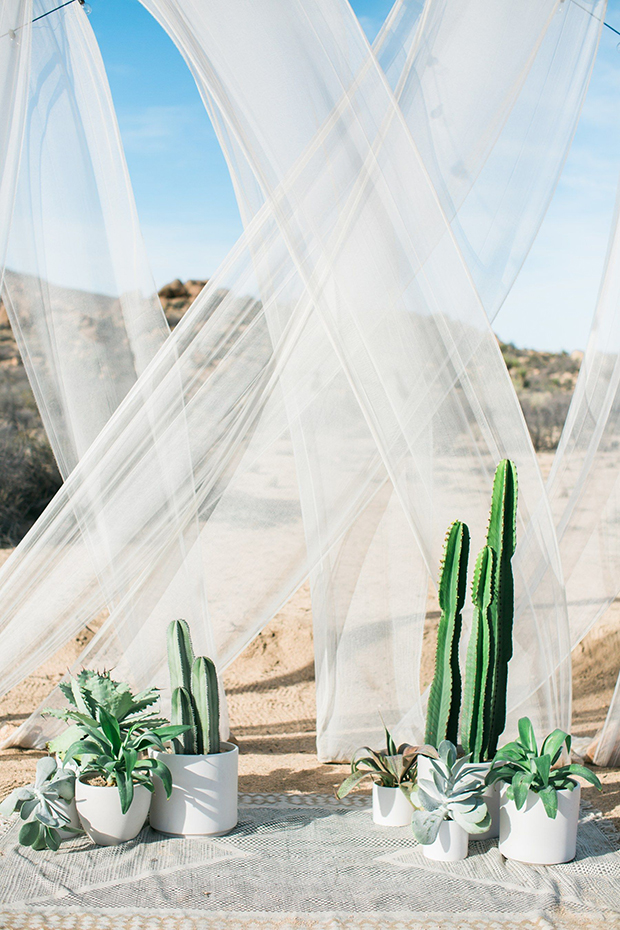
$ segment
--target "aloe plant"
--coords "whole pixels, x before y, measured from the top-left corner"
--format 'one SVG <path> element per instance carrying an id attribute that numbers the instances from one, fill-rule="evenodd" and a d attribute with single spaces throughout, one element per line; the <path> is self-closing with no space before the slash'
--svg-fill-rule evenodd
<path id="1" fill-rule="evenodd" d="M 569 764 L 555 768 L 564 750 L 570 757 L 571 737 L 559 728 L 546 737 L 539 752 L 532 724 L 528 717 L 523 717 L 518 722 L 519 739 L 507 744 L 496 753 L 492 768 L 487 778 L 489 785 L 500 780 L 508 783 L 507 794 L 519 811 L 525 805 L 529 790 L 538 794 L 549 818 L 556 819 L 558 806 L 557 791 L 565 789 L 572 790 L 578 785 L 573 776 L 580 776 L 601 791 L 602 786 L 597 776 L 583 765 Z"/>
<path id="2" fill-rule="evenodd" d="M 171 701 L 171 722 L 189 727 L 181 738 L 173 740 L 174 751 L 178 754 L 211 754 L 220 752 L 219 723 L 219 697 L 217 673 L 213 660 L 204 656 L 195 657 L 189 627 L 185 619 L 171 621 L 167 633 L 168 662 L 172 692 Z"/>
<path id="3" fill-rule="evenodd" d="M 351 763 L 351 773 L 338 788 L 336 795 L 340 800 L 346 796 L 366 778 L 371 778 L 379 786 L 394 788 L 412 785 L 415 779 L 417 758 L 421 754 L 437 757 L 437 751 L 431 746 L 414 746 L 404 743 L 397 747 L 386 726 L 385 728 L 386 742 L 386 751 L 375 751 L 366 746 L 356 750 Z"/>
<path id="4" fill-rule="evenodd" d="M 427 711 L 425 742 L 436 747 L 446 738 L 456 744 L 461 697 L 461 680 L 458 655 L 462 620 L 462 611 L 465 599 L 469 550 L 469 530 L 465 524 L 455 521 L 448 529 L 440 572 L 439 591 L 439 600 L 441 615 L 438 628 L 434 678 L 430 689 Z"/>
<path id="5" fill-rule="evenodd" d="M 35 780 L 33 784 L 17 788 L 0 804 L 0 814 L 8 818 L 16 812 L 24 822 L 18 836 L 20 844 L 39 850 L 45 849 L 58 850 L 61 840 L 60 830 L 78 834 L 80 830 L 71 826 L 71 819 L 68 806 L 74 797 L 75 771 L 59 767 L 54 757 L 49 756 L 41 759 L 37 763 Z"/>
<path id="6" fill-rule="evenodd" d="M 423 845 L 434 843 L 443 820 L 453 820 L 470 834 L 484 833 L 490 825 L 491 819 L 482 796 L 484 790 L 483 767 L 469 764 L 470 757 L 466 756 L 457 760 L 456 746 L 451 741 L 443 741 L 438 749 L 439 759 L 430 759 L 433 770 L 433 781 L 420 778 L 410 794 L 410 799 L 415 808 L 412 817 L 412 828 L 415 838 Z"/>

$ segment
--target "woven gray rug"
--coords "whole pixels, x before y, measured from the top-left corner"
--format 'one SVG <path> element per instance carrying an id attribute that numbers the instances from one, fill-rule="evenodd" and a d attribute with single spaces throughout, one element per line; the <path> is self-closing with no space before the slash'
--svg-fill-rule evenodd
<path id="1" fill-rule="evenodd" d="M 617 838 L 597 812 L 583 810 L 576 861 L 557 867 L 529 867 L 502 859 L 494 841 L 470 844 L 470 856 L 463 862 L 447 864 L 426 861 L 410 830 L 375 827 L 366 798 L 339 800 L 322 796 L 243 795 L 240 799 L 240 823 L 227 837 L 208 839 L 166 838 L 146 828 L 136 840 L 116 847 L 95 848 L 85 836 L 64 843 L 58 853 L 32 851 L 16 844 L 18 825 L 10 825 L 0 837 L 0 927 L 4 930 L 166 930 L 296 930 L 434 930 L 491 930 L 620 927 L 620 855 Z"/>

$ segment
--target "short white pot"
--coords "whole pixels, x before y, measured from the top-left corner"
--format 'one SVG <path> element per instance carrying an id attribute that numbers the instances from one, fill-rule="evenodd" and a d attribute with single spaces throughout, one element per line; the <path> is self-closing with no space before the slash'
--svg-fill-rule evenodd
<path id="1" fill-rule="evenodd" d="M 372 790 L 372 807 L 374 823 L 382 826 L 395 827 L 405 827 L 411 825 L 413 807 L 409 800 L 400 788 L 385 787 L 374 783 Z"/>
<path id="2" fill-rule="evenodd" d="M 484 788 L 483 797 L 489 813 L 491 817 L 491 823 L 489 829 L 482 833 L 471 834 L 471 840 L 476 841 L 494 839 L 499 836 L 499 785 L 496 783 Z M 418 756 L 417 767 L 418 777 L 424 778 L 432 782 L 433 778 L 433 769 L 429 757 L 423 756 Z M 491 767 L 491 763 L 479 763 L 485 769 L 479 773 L 482 781 Z"/>
<path id="3" fill-rule="evenodd" d="M 431 844 L 423 846 L 424 856 L 430 859 L 440 861 L 457 861 L 465 859 L 468 853 L 469 835 L 456 821 L 444 820 L 441 825 L 435 841 Z"/>
<path id="4" fill-rule="evenodd" d="M 578 784 L 572 791 L 565 789 L 558 792 L 558 811 L 555 819 L 549 818 L 538 794 L 530 791 L 525 804 L 521 810 L 517 810 L 515 803 L 507 797 L 507 786 L 504 782 L 501 786 L 499 820 L 500 824 L 499 852 L 507 858 L 531 864 L 553 865 L 570 861 L 575 858 L 581 788 Z"/>
<path id="5" fill-rule="evenodd" d="M 159 832 L 175 835 L 222 835 L 233 829 L 237 823 L 238 763 L 238 747 L 231 743 L 221 742 L 221 753 L 198 755 L 175 754 L 152 751 L 151 755 L 168 766 L 172 779 L 172 793 L 169 799 L 159 778 L 154 778 L 155 789 L 150 814 L 150 826 Z"/>
<path id="6" fill-rule="evenodd" d="M 95 844 L 104 846 L 115 845 L 133 839 L 139 833 L 147 819 L 151 802 L 151 794 L 147 788 L 142 785 L 134 785 L 134 797 L 128 812 L 123 814 L 121 810 L 120 796 L 117 787 L 94 786 L 77 779 L 75 785 L 75 798 L 77 811 L 81 823 L 86 833 Z"/>

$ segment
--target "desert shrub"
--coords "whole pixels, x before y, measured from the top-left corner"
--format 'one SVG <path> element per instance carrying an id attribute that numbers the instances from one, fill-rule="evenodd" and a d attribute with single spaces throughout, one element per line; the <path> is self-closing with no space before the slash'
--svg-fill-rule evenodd
<path id="1" fill-rule="evenodd" d="M 0 546 L 15 546 L 31 527 L 61 486 L 62 481 L 52 451 L 46 439 L 31 432 L 18 431 L 6 427 L 0 430 Z"/>

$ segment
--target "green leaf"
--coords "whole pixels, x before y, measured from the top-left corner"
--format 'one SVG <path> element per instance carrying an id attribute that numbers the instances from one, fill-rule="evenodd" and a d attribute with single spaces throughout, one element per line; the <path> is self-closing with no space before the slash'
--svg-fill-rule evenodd
<path id="1" fill-rule="evenodd" d="M 58 831 L 52 827 L 47 826 L 45 829 L 45 835 L 46 843 L 47 847 L 53 851 L 57 851 L 60 845 L 60 835 Z"/>
<path id="2" fill-rule="evenodd" d="M 21 827 L 18 838 L 20 843 L 25 846 L 32 846 L 39 837 L 39 833 L 43 826 L 36 821 L 29 821 Z"/>
<path id="3" fill-rule="evenodd" d="M 539 792 L 539 796 L 543 804 L 548 817 L 551 819 L 556 819 L 558 807 L 557 793 L 553 786 L 549 785 Z"/>
<path id="4" fill-rule="evenodd" d="M 99 721 L 101 728 L 112 748 L 114 756 L 118 754 L 121 748 L 123 742 L 118 721 L 102 706 L 98 708 Z"/>
<path id="5" fill-rule="evenodd" d="M 163 785 L 168 799 L 171 795 L 172 791 L 172 780 L 170 771 L 167 765 L 163 761 L 150 759 L 140 762 L 136 768 L 137 771 L 148 771 L 153 775 L 159 777 Z"/>
<path id="6" fill-rule="evenodd" d="M 528 717 L 523 717 L 518 722 L 518 727 L 520 740 L 525 749 L 537 755 L 537 747 L 534 730 L 531 722 Z"/>
<path id="7" fill-rule="evenodd" d="M 562 752 L 563 747 L 569 738 L 567 734 L 562 730 L 558 728 L 546 737 L 541 750 L 541 754 L 546 754 L 550 756 L 552 766 L 557 762 Z"/>
<path id="8" fill-rule="evenodd" d="M 117 786 L 119 791 L 121 806 L 121 810 L 123 814 L 127 813 L 133 800 L 134 791 L 133 790 L 133 780 L 127 777 L 126 773 L 118 768 L 115 773 Z"/>
<path id="9" fill-rule="evenodd" d="M 364 778 L 368 777 L 372 774 L 367 771 L 356 771 L 349 775 L 338 788 L 336 792 L 336 797 L 341 799 L 348 795 Z"/>
<path id="10" fill-rule="evenodd" d="M 387 756 L 392 757 L 398 755 L 398 751 L 395 743 L 393 739 L 386 726 L 384 724 L 384 728 L 386 737 L 386 742 Z"/>
<path id="11" fill-rule="evenodd" d="M 525 805 L 528 793 L 530 789 L 532 781 L 532 776 L 525 773 L 519 773 L 512 779 L 512 790 L 516 808 L 519 810 Z"/>
<path id="12" fill-rule="evenodd" d="M 549 777 L 551 765 L 551 757 L 546 754 L 536 757 L 533 760 L 537 772 L 543 786 L 546 787 L 549 783 Z"/>
<path id="13" fill-rule="evenodd" d="M 597 775 L 583 765 L 572 763 L 572 764 L 565 766 L 558 770 L 558 774 L 576 775 L 583 778 L 599 790 L 602 790 L 602 785 Z"/>

